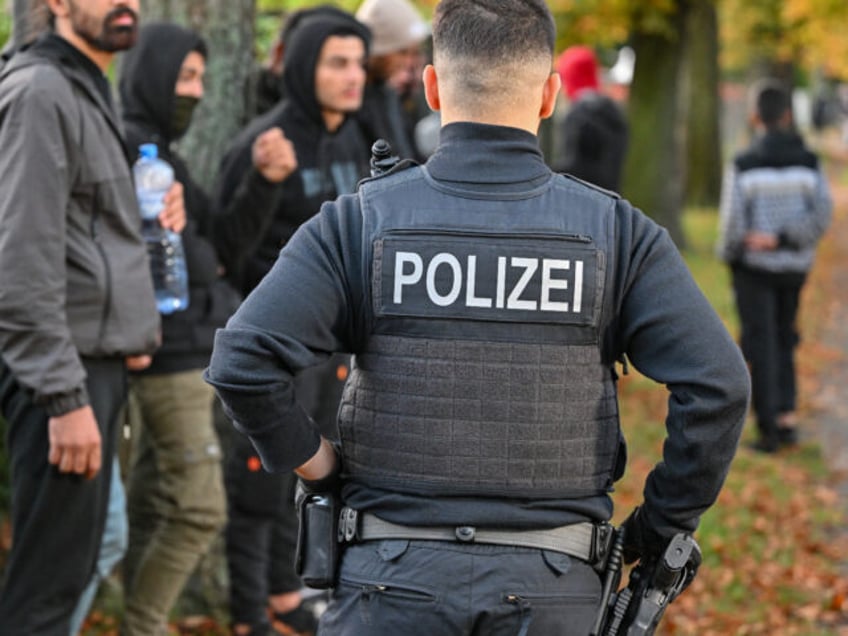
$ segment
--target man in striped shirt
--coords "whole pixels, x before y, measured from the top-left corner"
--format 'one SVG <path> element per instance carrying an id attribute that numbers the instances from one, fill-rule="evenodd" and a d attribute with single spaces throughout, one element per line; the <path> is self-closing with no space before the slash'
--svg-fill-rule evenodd
<path id="1" fill-rule="evenodd" d="M 741 347 L 751 369 L 754 409 L 756 413 L 759 438 L 754 445 L 755 450 L 771 453 L 798 440 L 795 425 L 796 387 L 793 354 L 799 340 L 795 325 L 801 289 L 812 265 L 817 244 L 830 223 L 832 205 L 827 182 L 819 167 L 818 158 L 806 148 L 793 123 L 790 94 L 778 84 L 766 83 L 757 91 L 755 121 L 759 134 L 750 147 L 736 156 L 725 176 L 721 206 L 718 255 L 731 266 L 734 292 L 741 325 Z"/>

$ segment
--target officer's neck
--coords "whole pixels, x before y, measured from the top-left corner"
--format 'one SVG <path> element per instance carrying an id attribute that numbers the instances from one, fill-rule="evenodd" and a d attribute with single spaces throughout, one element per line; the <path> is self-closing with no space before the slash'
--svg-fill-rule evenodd
<path id="1" fill-rule="evenodd" d="M 511 127 L 525 130 L 537 136 L 540 123 L 539 115 L 531 116 L 519 112 L 515 113 L 490 113 L 482 114 L 464 112 L 460 109 L 452 109 L 442 104 L 441 119 L 442 126 L 452 123 L 466 122 Z"/>

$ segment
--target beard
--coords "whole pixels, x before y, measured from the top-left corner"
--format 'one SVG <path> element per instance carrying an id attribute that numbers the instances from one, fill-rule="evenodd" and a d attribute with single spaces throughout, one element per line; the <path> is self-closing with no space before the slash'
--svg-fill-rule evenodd
<path id="1" fill-rule="evenodd" d="M 137 38 L 138 24 L 138 16 L 135 11 L 127 7 L 119 7 L 107 13 L 102 22 L 98 23 L 98 18 L 86 12 L 81 6 L 83 2 L 71 1 L 69 3 L 72 27 L 75 33 L 93 47 L 99 50 L 110 53 L 129 49 L 135 44 Z M 114 20 L 127 15 L 132 16 L 133 22 L 132 26 L 115 25 Z"/>

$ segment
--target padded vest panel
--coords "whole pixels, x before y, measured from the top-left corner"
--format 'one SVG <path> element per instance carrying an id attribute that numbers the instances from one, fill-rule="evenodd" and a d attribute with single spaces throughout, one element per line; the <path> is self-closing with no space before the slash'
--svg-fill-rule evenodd
<path id="1" fill-rule="evenodd" d="M 614 382 L 609 369 L 600 364 L 597 346 L 562 346 L 434 340 L 375 335 L 367 354 L 358 355 L 339 411 L 345 470 L 352 479 L 378 486 L 444 494 L 482 494 L 544 497 L 589 495 L 609 490 L 618 446 L 618 413 Z"/>

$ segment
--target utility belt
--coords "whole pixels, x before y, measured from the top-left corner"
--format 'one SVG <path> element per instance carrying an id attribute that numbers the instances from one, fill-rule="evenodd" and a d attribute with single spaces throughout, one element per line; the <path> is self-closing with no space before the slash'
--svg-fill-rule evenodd
<path id="1" fill-rule="evenodd" d="M 400 525 L 385 521 L 370 513 L 363 513 L 346 506 L 333 505 L 332 498 L 323 495 L 310 502 L 308 498 L 299 506 L 300 524 L 296 562 L 296 569 L 306 585 L 320 589 L 332 587 L 335 583 L 337 566 L 343 547 L 350 544 L 375 540 L 400 539 L 515 546 L 560 552 L 585 561 L 601 572 L 604 568 L 613 538 L 613 527 L 606 523 L 596 524 L 584 522 L 543 530 L 507 530 L 479 529 L 472 526 L 430 527 Z"/>

